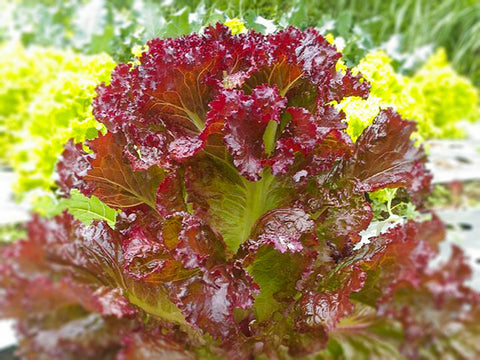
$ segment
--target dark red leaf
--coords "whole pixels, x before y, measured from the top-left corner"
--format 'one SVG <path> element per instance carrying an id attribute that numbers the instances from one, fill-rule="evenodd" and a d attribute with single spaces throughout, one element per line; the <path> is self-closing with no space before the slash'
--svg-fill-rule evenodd
<path id="1" fill-rule="evenodd" d="M 337 73 L 330 85 L 330 91 L 332 95 L 333 100 L 337 101 L 341 101 L 344 97 L 355 96 L 365 99 L 368 97 L 370 89 L 370 84 L 363 78 L 361 74 L 354 76 L 349 68 L 347 69 L 345 74 Z"/>
<path id="2" fill-rule="evenodd" d="M 179 259 L 186 269 L 194 269 L 198 268 L 203 269 L 225 261 L 226 248 L 222 239 L 213 232 L 211 228 L 207 226 L 198 218 L 190 215 L 184 215 L 182 221 L 181 228 L 178 234 L 176 248 L 173 250 L 175 258 Z"/>
<path id="3" fill-rule="evenodd" d="M 145 171 L 149 169 L 153 166 L 158 166 L 167 169 L 173 168 L 172 159 L 169 152 L 169 145 L 171 137 L 166 133 L 160 130 L 151 129 L 147 129 L 137 126 L 133 123 L 124 126 L 124 133 L 126 141 L 123 149 L 124 157 L 130 162 L 133 171 Z"/>
<path id="4" fill-rule="evenodd" d="M 186 205 L 184 200 L 183 189 L 183 176 L 177 171 L 169 174 L 164 178 L 158 187 L 157 191 L 156 202 L 156 209 L 165 217 L 175 212 L 182 211 L 186 211 Z"/>
<path id="5" fill-rule="evenodd" d="M 72 139 L 65 145 L 65 149 L 62 154 L 61 158 L 57 165 L 57 170 L 59 178 L 58 183 L 59 187 L 65 195 L 69 194 L 71 189 L 76 188 L 81 188 L 86 186 L 83 178 L 91 168 L 90 160 L 94 158 L 94 154 L 89 154 L 83 150 L 82 144 L 74 144 Z"/>
<path id="6" fill-rule="evenodd" d="M 33 318 L 19 324 L 16 329 L 20 336 L 17 354 L 21 359 L 36 360 L 94 360 L 98 359 L 113 360 L 121 347 L 121 340 L 124 333 L 131 330 L 132 326 L 127 322 L 112 318 L 104 318 L 96 314 L 84 314 L 80 309 L 71 307 L 66 309 L 58 309 L 54 312 L 51 312 L 47 318 L 41 320 Z"/>
<path id="7" fill-rule="evenodd" d="M 221 337 L 238 336 L 240 331 L 239 325 L 235 321 L 233 315 L 233 309 L 249 309 L 253 304 L 253 297 L 258 291 L 258 287 L 251 278 L 237 262 L 219 265 L 203 273 L 199 273 L 185 280 L 171 283 L 169 287 L 172 298 L 175 303 L 181 310 L 187 321 L 195 327 L 209 333 L 215 337 Z"/>
<path id="8" fill-rule="evenodd" d="M 476 357 L 480 350 L 477 340 L 480 335 L 480 312 L 478 306 L 480 299 L 480 294 L 465 284 L 465 280 L 470 278 L 471 270 L 462 251 L 457 247 L 453 245 L 451 258 L 436 269 L 430 269 L 419 275 L 419 280 L 417 288 L 405 287 L 398 290 L 392 302 L 382 306 L 382 311 L 400 323 L 404 332 L 404 340 L 401 348 L 403 355 L 411 359 L 421 359 L 425 356 L 467 359 Z"/>
<path id="9" fill-rule="evenodd" d="M 411 135 L 416 128 L 415 123 L 403 120 L 394 110 L 389 109 L 381 111 L 371 126 L 364 131 L 356 143 L 357 149 L 345 175 L 354 178 L 358 181 L 357 189 L 361 191 L 373 191 L 386 187 L 404 187 L 411 188 L 414 183 L 416 192 L 423 184 L 424 180 L 419 180 L 430 177 L 425 167 L 426 156 L 422 148 L 415 147 L 414 141 L 410 139 Z"/>
<path id="10" fill-rule="evenodd" d="M 307 332 L 313 329 L 323 329 L 326 334 L 335 328 L 340 319 L 353 313 L 355 307 L 351 302 L 349 297 L 351 293 L 360 291 L 363 287 L 365 281 L 366 275 L 359 267 L 354 267 L 351 272 L 348 278 L 342 285 L 340 289 L 331 291 L 321 292 L 310 292 L 303 294 L 297 305 L 297 321 L 296 325 L 298 330 L 302 332 Z"/>
<path id="11" fill-rule="evenodd" d="M 314 223 L 310 216 L 301 209 L 283 209 L 279 208 L 271 211 L 261 217 L 257 223 L 253 236 L 254 242 L 257 246 L 268 245 L 272 245 L 275 249 L 281 253 L 289 252 L 293 253 L 302 251 L 304 248 L 301 240 L 307 236 L 314 238 Z M 253 249 L 249 249 L 250 254 Z"/>
<path id="12" fill-rule="evenodd" d="M 241 174 L 251 181 L 257 181 L 263 168 L 263 161 L 267 156 L 265 149 L 263 136 L 269 121 L 280 122 L 280 115 L 286 105 L 286 99 L 279 95 L 277 87 L 262 85 L 253 89 L 250 95 L 246 95 L 242 90 L 224 90 L 210 105 L 210 110 L 207 115 L 207 128 L 202 136 L 206 137 L 214 131 L 222 131 L 224 135 L 224 141 L 227 148 L 233 156 L 233 162 Z"/>
<path id="13" fill-rule="evenodd" d="M 230 31 L 225 25 L 205 28 L 203 36 L 195 34 L 175 39 L 155 39 L 148 42 L 148 49 L 141 58 L 141 64 L 133 68 L 124 64 L 119 65 L 112 74 L 112 79 L 109 85 L 102 85 L 97 88 L 98 97 L 94 99 L 94 114 L 96 119 L 105 124 L 111 132 L 124 132 L 129 142 L 128 146 L 135 146 L 142 157 L 138 162 L 143 170 L 151 164 L 167 164 L 173 159 L 179 161 L 192 156 L 202 148 L 203 142 L 199 140 L 198 134 L 203 130 L 208 104 L 215 96 L 218 90 L 231 87 L 232 79 L 240 79 L 234 83 L 241 84 L 241 78 L 248 75 L 255 66 L 258 49 L 255 42 L 262 39 L 261 35 L 253 33 L 250 37 L 231 36 Z M 139 130 L 132 135 L 129 130 L 130 124 L 134 124 Z M 160 137 L 162 150 L 154 148 L 155 142 L 159 143 Z M 170 153 L 164 151 L 165 145 Z"/>
<path id="14" fill-rule="evenodd" d="M 403 286 L 418 287 L 428 267 L 429 262 L 435 257 L 438 251 L 438 243 L 443 240 L 445 233 L 444 227 L 438 218 L 434 217 L 431 221 L 427 221 L 420 223 L 410 221 L 403 225 L 398 225 L 387 232 L 371 239 L 367 247 L 368 251 L 363 260 L 363 268 L 371 277 L 369 285 L 375 286 L 376 290 L 369 288 L 365 294 L 370 297 L 375 294 L 382 294 L 381 298 L 375 300 L 379 302 L 389 301 L 395 292 Z"/>
<path id="15" fill-rule="evenodd" d="M 90 168 L 86 174 L 82 174 L 81 178 L 84 182 L 78 189 L 88 196 L 94 195 L 108 205 L 115 208 L 131 208 L 142 204 L 146 204 L 155 209 L 156 203 L 157 189 L 165 176 L 165 171 L 155 166 L 146 171 L 134 171 L 128 163 L 123 157 L 123 150 L 122 141 L 119 137 L 110 133 L 94 140 L 89 143 L 90 148 L 94 151 L 95 157 L 90 159 Z"/>
<path id="16" fill-rule="evenodd" d="M 116 356 L 114 360 L 149 360 L 154 359 L 189 360 L 194 360 L 198 359 L 196 355 L 185 348 L 185 344 L 177 343 L 163 334 L 162 335 L 161 329 L 156 329 L 152 332 L 140 331 L 133 332 L 124 336 L 122 343 L 124 347 Z"/>
<path id="17" fill-rule="evenodd" d="M 128 239 L 124 241 L 122 246 L 124 255 L 124 263 L 123 267 L 128 275 L 138 280 L 144 280 L 150 282 L 161 281 L 169 281 L 176 276 L 180 266 L 179 262 L 174 262 L 158 241 L 158 239 L 149 239 L 140 228 L 135 227 L 131 231 Z"/>
<path id="18" fill-rule="evenodd" d="M 268 37 L 266 47 L 271 56 L 270 64 L 281 63 L 293 64 L 298 67 L 301 73 L 313 83 L 318 85 L 326 83 L 335 72 L 335 66 L 341 55 L 334 46 L 328 43 L 322 35 L 312 28 L 305 31 L 301 31 L 295 28 L 290 27 Z M 285 83 L 288 87 L 291 82 L 291 80 Z M 280 90 L 284 88 L 279 86 Z"/>
<path id="19" fill-rule="evenodd" d="M 293 164 L 295 159 L 295 153 L 300 152 L 304 155 L 309 154 L 315 147 L 318 142 L 322 141 L 327 134 L 320 134 L 320 129 L 312 114 L 303 108 L 291 108 L 286 109 L 293 119 L 287 124 L 286 128 L 282 133 L 277 143 L 276 149 L 272 159 L 269 160 L 269 164 L 272 168 L 272 173 L 277 176 L 286 173 L 289 166 Z"/>

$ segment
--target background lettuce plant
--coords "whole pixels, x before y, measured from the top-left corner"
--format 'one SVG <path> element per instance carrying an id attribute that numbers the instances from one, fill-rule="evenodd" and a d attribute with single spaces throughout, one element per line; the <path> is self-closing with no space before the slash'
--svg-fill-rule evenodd
<path id="1" fill-rule="evenodd" d="M 460 125 L 460 121 L 477 121 L 480 117 L 479 92 L 468 79 L 457 74 L 450 65 L 443 50 L 439 49 L 433 54 L 428 59 L 415 73 L 410 76 L 396 72 L 393 66 L 393 60 L 382 50 L 372 51 L 365 56 L 353 70 L 354 73 L 361 72 L 371 85 L 371 94 L 367 100 L 356 97 L 346 98 L 337 106 L 346 113 L 349 126 L 347 132 L 355 140 L 362 133 L 363 129 L 371 123 L 381 108 L 390 106 L 395 108 L 403 117 L 418 122 L 418 134 L 422 139 L 439 138 L 460 138 L 466 136 Z"/>
<path id="2" fill-rule="evenodd" d="M 73 138 L 77 141 L 82 141 L 88 138 L 95 138 L 104 127 L 93 119 L 91 103 L 97 84 L 108 79 L 115 64 L 108 55 L 85 56 L 68 51 L 36 47 L 26 49 L 18 44 L 6 43 L 1 46 L 3 56 L 0 62 L 0 75 L 2 79 L 0 98 L 0 161 L 4 164 L 13 167 L 18 179 L 15 189 L 16 194 L 21 197 L 31 190 L 50 190 L 55 187 L 54 167 L 68 139 Z"/>
<path id="3" fill-rule="evenodd" d="M 354 143 L 346 132 L 345 116 L 332 104 L 352 95 L 367 99 L 370 85 L 361 75 L 336 68 L 341 54 L 314 29 L 302 31 L 292 27 L 267 36 L 253 31 L 234 35 L 223 25 L 205 28 L 205 32 L 175 39 L 153 39 L 136 65 L 120 64 L 113 71 L 110 83 L 98 86 L 93 108 L 94 118 L 105 126 L 107 132 L 82 144 L 69 140 L 57 166 L 60 192 L 65 196 L 92 196 L 117 211 L 115 225 L 98 219 L 87 225 L 64 213 L 48 220 L 35 216 L 28 226 L 28 239 L 7 245 L 0 252 L 0 316 L 16 318 L 20 339 L 19 356 L 26 359 L 141 359 L 164 358 L 189 359 L 332 359 L 417 359 L 441 357 L 476 358 L 479 354 L 479 294 L 464 285 L 471 273 L 459 248 L 454 247 L 451 261 L 435 268 L 429 266 L 444 236 L 444 225 L 423 206 L 432 178 L 425 168 L 426 154 L 410 139 L 417 126 L 390 109 L 383 109 Z M 378 225 L 371 220 L 383 220 L 380 204 L 386 200 L 387 216 L 396 215 L 396 219 L 369 237 L 364 235 Z M 410 205 L 408 217 L 392 213 L 392 200 Z"/>

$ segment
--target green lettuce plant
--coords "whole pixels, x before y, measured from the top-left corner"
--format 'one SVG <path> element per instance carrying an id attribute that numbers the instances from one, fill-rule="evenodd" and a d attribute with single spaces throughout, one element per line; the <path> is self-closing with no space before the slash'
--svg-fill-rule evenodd
<path id="1" fill-rule="evenodd" d="M 80 55 L 69 51 L 37 47 L 25 48 L 18 44 L 4 43 L 0 48 L 3 55 L 0 61 L 0 75 L 3 83 L 0 93 L 0 161 L 5 165 L 12 166 L 18 177 L 15 187 L 15 193 L 21 197 L 26 193 L 36 189 L 49 190 L 55 186 L 54 167 L 68 139 L 73 138 L 77 141 L 95 138 L 99 131 L 103 131 L 103 126 L 93 119 L 91 103 L 97 84 L 108 79 L 115 62 L 106 54 L 91 56 Z"/>
<path id="2" fill-rule="evenodd" d="M 416 121 L 418 125 L 418 134 L 420 138 L 460 138 L 466 135 L 458 123 L 463 120 L 474 121 L 480 118 L 478 89 L 466 78 L 457 74 L 448 61 L 444 49 L 439 49 L 411 76 L 401 74 L 396 72 L 392 64 L 392 60 L 383 50 L 375 50 L 367 54 L 353 70 L 354 74 L 360 72 L 371 84 L 371 96 L 366 100 L 356 97 L 349 97 L 340 102 L 337 107 L 346 113 L 349 135 L 355 140 L 377 115 L 381 109 L 390 106 L 395 108 L 403 117 Z"/>

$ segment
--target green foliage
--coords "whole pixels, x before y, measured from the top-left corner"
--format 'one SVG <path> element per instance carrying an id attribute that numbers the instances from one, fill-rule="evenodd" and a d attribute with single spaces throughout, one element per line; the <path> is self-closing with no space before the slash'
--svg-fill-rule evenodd
<path id="1" fill-rule="evenodd" d="M 288 193 L 282 187 L 282 183 L 268 172 L 262 179 L 256 182 L 251 182 L 234 173 L 232 168 L 228 166 L 225 161 L 215 158 L 215 160 L 207 159 L 198 162 L 193 166 L 189 176 L 193 176 L 201 180 L 196 184 L 189 185 L 192 192 L 192 198 L 201 199 L 209 204 L 207 215 L 218 227 L 227 245 L 235 253 L 241 244 L 249 238 L 250 230 L 261 215 L 285 202 L 289 199 Z"/>
<path id="2" fill-rule="evenodd" d="M 132 43 L 139 35 L 137 30 L 139 21 L 134 18 L 138 12 L 127 10 L 128 1 L 82 0 L 43 0 L 39 1 L 27 0 L 21 0 L 13 2 L 6 0 L 0 0 L 0 25 L 0 36 L 7 40 L 19 41 L 25 45 L 36 45 L 60 48 L 69 48 L 89 54 L 95 54 L 104 51 L 108 53 L 128 53 Z M 156 15 L 149 9 L 145 9 L 145 14 Z M 137 8 L 144 2 L 137 2 Z M 149 16 L 140 18 L 148 20 Z"/>
<path id="3" fill-rule="evenodd" d="M 0 94 L 0 161 L 13 167 L 18 179 L 14 190 L 19 196 L 36 189 L 49 190 L 54 187 L 54 167 L 63 150 L 63 146 L 71 137 L 77 142 L 96 137 L 104 127 L 95 121 L 91 112 L 91 102 L 97 84 L 108 79 L 114 63 L 108 55 L 85 56 L 66 51 L 34 47 L 26 49 L 17 44 L 7 43 L 1 46 L 0 74 L 3 84 Z"/>
<path id="4" fill-rule="evenodd" d="M 427 214 L 420 212 L 412 202 L 408 201 L 403 197 L 397 194 L 398 188 L 394 188 L 392 189 L 381 189 L 369 194 L 369 198 L 371 199 L 371 203 L 374 220 L 378 221 L 377 230 L 379 233 L 385 225 L 398 223 L 405 220 L 421 222 L 433 220 L 431 214 Z"/>
<path id="5" fill-rule="evenodd" d="M 317 0 L 298 0 L 296 3 L 307 8 L 308 18 L 305 22 L 309 25 L 313 25 L 327 21 L 335 19 L 338 30 L 335 34 L 349 39 L 348 32 L 360 25 L 370 35 L 374 45 L 378 46 L 389 40 L 392 35 L 397 34 L 401 37 L 401 52 L 413 52 L 416 48 L 430 44 L 446 48 L 449 57 L 452 61 L 455 68 L 462 73 L 471 77 L 476 84 L 480 85 L 480 59 L 476 55 L 480 45 L 480 39 L 477 35 L 480 27 L 480 2 L 469 0 L 395 0 L 388 1 L 378 0 L 356 1 L 342 0 L 338 1 L 330 0 L 323 1 Z"/>
<path id="6" fill-rule="evenodd" d="M 425 113 L 424 118 L 429 119 L 434 124 L 427 124 L 432 137 L 451 137 L 451 135 L 463 135 L 460 130 L 455 128 L 455 124 L 456 120 L 463 119 L 473 121 L 480 119 L 479 102 L 479 96 L 478 91 L 469 80 L 464 77 L 458 75 L 453 69 L 447 60 L 446 54 L 443 50 L 439 50 L 432 56 L 428 60 L 415 74 L 411 80 L 413 85 L 411 90 L 412 96 L 415 96 L 423 100 L 422 108 Z M 423 131 L 426 132 L 426 128 L 425 123 Z M 417 90 L 420 94 L 415 94 Z"/>
<path id="7" fill-rule="evenodd" d="M 397 195 L 398 188 L 384 188 L 368 194 L 369 196 L 375 220 L 392 220 L 398 219 L 399 217 L 403 217 L 409 220 L 418 220 L 422 215 L 416 208 L 414 204 L 408 201 L 404 201 L 400 198 Z M 428 219 L 420 219 L 424 221 Z"/>

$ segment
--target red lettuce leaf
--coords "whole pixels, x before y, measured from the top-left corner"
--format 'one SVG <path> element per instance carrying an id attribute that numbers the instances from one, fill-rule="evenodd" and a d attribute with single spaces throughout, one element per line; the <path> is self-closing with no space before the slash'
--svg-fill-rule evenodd
<path id="1" fill-rule="evenodd" d="M 401 288 L 395 295 L 393 302 L 384 305 L 383 311 L 401 324 L 404 331 L 404 341 L 401 349 L 404 356 L 413 359 L 448 357 L 466 359 L 477 357 L 480 348 L 476 340 L 480 334 L 480 312 L 478 306 L 480 299 L 480 294 L 465 284 L 465 280 L 470 278 L 471 270 L 461 249 L 453 245 L 451 258 L 437 269 L 429 270 L 424 273 L 419 285 L 415 288 Z"/>
<path id="2" fill-rule="evenodd" d="M 297 304 L 298 320 L 296 324 L 298 331 L 305 332 L 317 328 L 323 328 L 326 333 L 334 328 L 340 319 L 353 313 L 354 307 L 349 298 L 351 293 L 360 291 L 363 287 L 365 281 L 366 275 L 359 267 L 354 267 L 349 276 L 340 289 L 323 292 L 311 292 L 303 294 L 302 297 Z"/>
<path id="3" fill-rule="evenodd" d="M 363 78 L 361 74 L 353 75 L 350 69 L 347 69 L 345 74 L 336 73 L 335 76 L 332 80 L 330 86 L 331 98 L 335 101 L 341 101 L 344 97 L 353 96 L 361 97 L 366 99 L 369 93 L 370 89 L 370 84 Z"/>
<path id="4" fill-rule="evenodd" d="M 83 178 L 91 168 L 90 160 L 95 156 L 84 151 L 81 144 L 74 144 L 73 140 L 71 140 L 65 145 L 65 149 L 62 154 L 61 158 L 57 165 L 57 170 L 59 178 L 58 184 L 63 193 L 67 195 L 69 194 L 71 189 L 78 188 L 85 186 Z"/>
<path id="5" fill-rule="evenodd" d="M 438 243 L 444 239 L 445 233 L 444 226 L 438 218 L 433 216 L 432 220 L 419 223 L 410 221 L 403 225 L 398 225 L 381 235 L 371 238 L 369 245 L 364 245 L 362 267 L 369 276 L 365 290 L 359 293 L 356 297 L 364 302 L 372 305 L 390 301 L 395 291 L 404 286 L 417 288 L 421 282 L 430 261 L 434 259 L 438 252 Z"/>
<path id="6" fill-rule="evenodd" d="M 304 31 L 291 27 L 266 37 L 263 49 L 269 56 L 257 65 L 259 69 L 258 73 L 253 73 L 251 78 L 261 83 L 273 83 L 277 85 L 281 94 L 285 94 L 292 90 L 306 79 L 311 85 L 311 92 L 317 88 L 322 94 L 322 103 L 325 104 L 335 99 L 347 96 L 367 96 L 370 87 L 366 82 L 362 85 L 356 78 L 352 79 L 351 74 L 344 75 L 336 71 L 335 66 L 341 54 L 322 36 L 314 28 Z"/>
<path id="7" fill-rule="evenodd" d="M 301 209 L 284 209 L 278 208 L 267 213 L 258 220 L 253 236 L 254 241 L 248 242 L 248 251 L 250 255 L 254 254 L 254 247 L 268 245 L 272 245 L 274 249 L 282 253 L 288 252 L 292 253 L 301 252 L 304 248 L 302 241 L 302 236 L 307 235 L 315 241 L 313 233 L 314 227 L 314 223 L 310 216 Z"/>
<path id="8" fill-rule="evenodd" d="M 364 193 L 387 187 L 404 187 L 413 192 L 425 192 L 418 183 L 428 186 L 431 177 L 425 167 L 426 156 L 421 148 L 416 148 L 410 137 L 415 128 L 415 124 L 403 120 L 391 110 L 383 110 L 370 127 L 365 130 L 356 143 L 354 152 L 349 156 L 344 156 L 338 164 L 324 177 L 320 179 L 320 184 L 314 187 L 306 187 L 301 200 L 313 214 L 317 214 L 317 230 L 319 239 L 323 239 L 334 245 L 336 258 L 341 258 L 349 256 L 353 245 L 360 240 L 360 232 L 366 229 L 374 216 Z"/>
<path id="9" fill-rule="evenodd" d="M 124 156 L 129 162 L 134 171 L 146 171 L 151 167 L 156 165 L 162 168 L 169 169 L 174 167 L 169 151 L 169 144 L 170 136 L 159 129 L 146 129 L 139 127 L 132 123 L 130 123 L 124 127 L 125 143 L 123 150 Z M 121 135 L 116 136 L 121 137 Z"/>
<path id="10" fill-rule="evenodd" d="M 286 99 L 279 95 L 277 87 L 262 85 L 253 89 L 251 94 L 246 95 L 242 90 L 224 90 L 210 105 L 210 110 L 207 115 L 206 129 L 202 136 L 206 137 L 211 133 L 219 131 L 223 133 L 225 145 L 232 155 L 234 164 L 242 175 L 252 181 L 259 180 L 266 154 L 263 136 L 269 121 L 280 122 L 280 114 L 286 106 Z"/>
<path id="11" fill-rule="evenodd" d="M 335 138 L 336 141 L 334 146 L 348 146 L 348 141 L 346 136 L 342 137 L 340 130 L 344 128 L 344 124 L 341 123 L 341 117 L 337 117 L 338 113 L 332 112 L 325 113 L 326 116 L 315 116 L 305 109 L 297 107 L 291 107 L 287 109 L 292 119 L 287 124 L 280 136 L 277 142 L 276 149 L 272 157 L 267 162 L 272 168 L 273 175 L 284 175 L 295 161 L 295 154 L 300 153 L 306 158 L 308 166 L 304 165 L 307 169 L 299 169 L 298 164 L 295 170 L 304 172 L 308 169 L 312 174 L 312 167 L 316 168 L 314 173 L 329 170 L 328 165 L 320 169 L 316 166 L 311 164 L 315 158 L 318 163 L 321 150 L 324 147 L 326 138 Z M 333 149 L 329 149 L 328 155 L 334 153 Z"/>
<path id="12" fill-rule="evenodd" d="M 127 127 L 133 123 L 142 132 L 128 136 L 129 146 L 136 145 L 144 168 L 151 164 L 159 164 L 187 158 L 201 150 L 203 143 L 198 136 L 203 129 L 209 102 L 214 98 L 218 90 L 232 83 L 233 79 L 240 79 L 247 76 L 255 66 L 254 58 L 258 52 L 257 41 L 263 40 L 260 34 L 253 34 L 247 38 L 243 37 L 234 37 L 229 34 L 230 30 L 225 26 L 219 24 L 215 27 L 207 27 L 202 37 L 195 34 L 176 39 L 155 39 L 147 43 L 148 49 L 141 58 L 141 64 L 132 69 L 127 65 L 120 64 L 113 73 L 111 83 L 97 87 L 98 96 L 94 101 L 94 114 L 96 119 L 105 124 L 110 131 L 128 133 Z M 157 160 L 152 155 L 152 144 L 145 144 L 144 137 L 150 132 L 155 137 L 162 137 L 162 146 L 167 148 L 169 153 L 159 152 Z M 148 161 L 142 160 L 146 157 Z"/>
<path id="13" fill-rule="evenodd" d="M 353 184 L 342 185 L 337 189 L 333 189 L 324 192 L 324 197 L 320 207 L 316 212 L 320 214 L 317 219 L 317 233 L 319 238 L 324 240 L 331 244 L 334 251 L 333 256 L 338 259 L 350 255 L 353 244 L 357 243 L 361 238 L 360 232 L 366 229 L 370 223 L 373 217 L 371 206 L 366 200 L 364 195 L 357 193 L 352 190 Z"/>
<path id="14" fill-rule="evenodd" d="M 133 222 L 127 230 L 128 234 L 123 242 L 124 266 L 126 273 L 136 279 L 154 283 L 162 283 L 176 280 L 193 275 L 195 270 L 202 270 L 210 268 L 225 261 L 226 255 L 226 249 L 222 239 L 215 234 L 212 230 L 196 217 L 188 214 L 179 212 L 167 217 L 161 225 L 149 229 L 137 221 Z"/>
<path id="15" fill-rule="evenodd" d="M 41 221 L 37 216 L 29 226 L 30 241 L 21 240 L 2 250 L 0 254 L 2 261 L 0 276 L 0 281 L 5 291 L 0 300 L 5 310 L 3 316 L 20 316 L 29 310 L 40 312 L 47 312 L 56 306 L 66 306 L 70 304 L 79 304 L 86 310 L 104 315 L 120 317 L 135 315 L 135 310 L 123 295 L 121 289 L 103 285 L 113 285 L 117 279 L 109 276 L 101 277 L 100 267 L 105 271 L 108 267 L 118 266 L 114 251 L 114 246 L 108 246 L 105 237 L 110 229 L 105 223 L 103 227 L 90 226 L 86 227 L 81 225 L 68 215 L 62 215 L 61 221 Z M 78 246 L 85 246 L 86 240 L 78 244 L 80 236 L 90 240 L 89 252 L 80 252 Z M 91 277 L 93 271 L 98 271 L 98 278 Z M 23 265 L 21 272 L 16 269 L 19 264 Z M 95 258 L 88 257 L 96 254 Z M 103 254 L 104 260 L 100 260 Z"/>
<path id="16" fill-rule="evenodd" d="M 123 268 L 126 274 L 137 280 L 142 280 L 151 283 L 160 283 L 173 280 L 177 277 L 182 276 L 181 264 L 170 256 L 160 242 L 148 238 L 141 228 L 133 228 L 130 233 L 129 237 L 124 241 L 122 245 L 124 256 L 124 261 Z"/>
<path id="17" fill-rule="evenodd" d="M 90 272 L 93 268 L 85 268 L 80 274 L 71 270 L 77 270 L 77 265 L 68 262 L 73 231 L 72 220 L 69 215 L 64 215 L 55 221 L 45 221 L 35 217 L 29 228 L 30 237 L 28 241 L 22 240 L 11 244 L 0 251 L 0 288 L 0 317 L 17 318 L 17 330 L 19 338 L 19 357 L 26 359 L 94 359 L 100 356 L 106 359 L 112 359 L 120 348 L 122 335 L 135 326 L 137 311 L 124 296 L 121 289 L 102 285 L 100 278 L 96 279 Z M 77 253 L 73 259 L 78 266 L 86 265 L 88 260 Z M 63 221 L 67 226 L 59 226 Z"/>
<path id="18" fill-rule="evenodd" d="M 179 211 L 186 211 L 186 206 L 185 201 L 183 193 L 183 176 L 178 170 L 169 174 L 164 178 L 158 187 L 157 191 L 156 202 L 156 208 L 159 213 L 163 216 L 167 216 Z"/>
<path id="19" fill-rule="evenodd" d="M 181 310 L 188 322 L 197 328 L 207 332 L 216 337 L 226 338 L 240 335 L 240 325 L 235 322 L 233 314 L 234 309 L 249 309 L 253 304 L 253 296 L 258 290 L 257 286 L 238 262 L 218 265 L 203 273 L 199 273 L 185 280 L 171 283 L 169 289 L 174 302 Z"/>
<path id="20" fill-rule="evenodd" d="M 206 269 L 226 261 L 226 248 L 221 237 L 214 233 L 211 228 L 206 225 L 197 217 L 185 214 L 182 219 L 181 228 L 177 236 L 177 242 L 173 251 L 175 258 L 179 259 L 185 268 L 190 269 Z"/>
<path id="21" fill-rule="evenodd" d="M 389 109 L 381 111 L 371 126 L 364 130 L 356 144 L 357 149 L 350 164 L 345 170 L 345 176 L 357 179 L 357 190 L 369 192 L 386 187 L 405 187 L 410 188 L 415 181 L 417 192 L 419 187 L 418 183 L 422 183 L 430 177 L 425 168 L 426 156 L 422 148 L 415 147 L 414 141 L 409 138 L 416 128 L 415 123 L 403 120 L 394 110 Z"/>
<path id="22" fill-rule="evenodd" d="M 121 347 L 122 335 L 132 329 L 127 322 L 116 319 L 102 317 L 96 314 L 82 314 L 81 308 L 71 308 L 65 309 L 59 309 L 50 313 L 46 319 L 33 318 L 19 323 L 16 328 L 20 338 L 17 354 L 21 359 L 42 360 L 56 359 L 61 360 L 92 360 L 100 358 L 108 360 L 114 360 Z"/>
<path id="23" fill-rule="evenodd" d="M 94 195 L 111 207 L 123 209 L 146 204 L 153 208 L 156 208 L 156 199 L 157 189 L 165 176 L 165 171 L 155 166 L 146 171 L 134 171 L 123 157 L 122 139 L 114 134 L 108 133 L 88 143 L 95 156 L 88 156 L 89 168 L 87 172 L 83 170 L 87 166 L 81 165 L 82 172 L 77 172 L 79 166 L 75 165 L 69 167 L 69 171 L 65 170 L 63 178 L 77 178 L 76 184 L 72 184 L 86 196 Z M 59 167 L 67 167 L 65 155 L 63 160 L 59 162 Z M 86 154 L 77 158 L 80 163 L 84 165 Z M 63 188 L 71 183 L 62 183 L 62 176 L 60 184 Z"/>
<path id="24" fill-rule="evenodd" d="M 183 344 L 178 344 L 167 338 L 159 331 L 149 334 L 138 331 L 125 336 L 122 341 L 124 348 L 116 355 L 115 360 L 140 360 L 161 359 L 184 360 L 194 360 L 198 359 L 195 354 L 185 349 Z"/>

